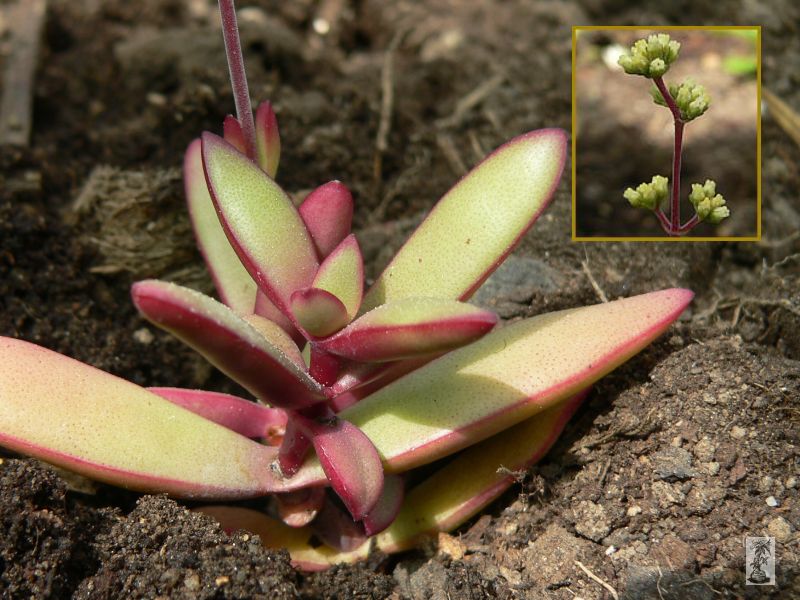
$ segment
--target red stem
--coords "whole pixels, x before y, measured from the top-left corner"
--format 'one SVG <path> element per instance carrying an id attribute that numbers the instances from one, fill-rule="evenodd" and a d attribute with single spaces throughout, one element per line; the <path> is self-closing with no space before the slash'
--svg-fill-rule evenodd
<path id="1" fill-rule="evenodd" d="M 255 158 L 256 154 L 255 128 L 244 64 L 235 11 L 234 0 L 219 0 L 219 6 L 222 23 L 223 35 L 232 88 L 234 96 L 237 117 L 241 125 L 247 153 L 250 158 Z"/>
<path id="2" fill-rule="evenodd" d="M 682 228 L 680 224 L 680 186 L 683 134 L 685 123 L 681 117 L 680 110 L 664 82 L 662 77 L 654 77 L 654 81 L 673 116 L 674 122 L 674 140 L 671 194 L 670 219 L 669 226 L 665 228 L 662 220 L 662 226 L 669 235 L 673 236 L 680 235 Z"/>
<path id="3" fill-rule="evenodd" d="M 687 233 L 697 225 L 699 224 L 700 220 L 699 216 L 696 213 L 690 220 L 680 227 L 678 234 L 683 235 Z"/>
<path id="4" fill-rule="evenodd" d="M 664 213 L 660 207 L 656 207 L 655 213 L 663 229 L 669 234 L 670 232 L 671 223 Z"/>

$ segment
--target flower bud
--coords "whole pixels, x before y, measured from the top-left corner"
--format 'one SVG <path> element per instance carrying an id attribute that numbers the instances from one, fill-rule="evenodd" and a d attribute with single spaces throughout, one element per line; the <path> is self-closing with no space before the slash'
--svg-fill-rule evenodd
<path id="1" fill-rule="evenodd" d="M 632 188 L 627 188 L 623 195 L 633 207 L 654 210 L 667 198 L 668 190 L 667 191 L 668 178 L 656 174 L 652 179 L 650 183 L 641 183 L 635 190 Z"/>
<path id="2" fill-rule="evenodd" d="M 688 79 L 679 85 L 672 84 L 668 86 L 669 92 L 678 107 L 683 121 L 688 122 L 704 114 L 710 105 L 710 96 L 703 86 L 695 83 L 692 79 Z M 659 105 L 664 106 L 668 106 L 659 89 L 654 85 L 650 92 L 654 102 Z"/>
<path id="3" fill-rule="evenodd" d="M 670 39 L 668 34 L 654 34 L 645 39 L 637 40 L 627 53 L 619 58 L 618 63 L 629 74 L 641 75 L 650 78 L 661 77 L 668 71 L 670 64 L 677 59 L 681 43 Z"/>
<path id="4" fill-rule="evenodd" d="M 665 62 L 662 59 L 658 58 L 651 61 L 650 66 L 649 77 L 660 77 L 666 72 L 668 68 Z"/>
<path id="5" fill-rule="evenodd" d="M 716 225 L 731 214 L 722 195 L 716 193 L 716 183 L 712 180 L 706 180 L 705 184 L 692 184 L 692 190 L 689 196 L 689 200 L 693 205 L 700 220 L 704 220 Z"/>

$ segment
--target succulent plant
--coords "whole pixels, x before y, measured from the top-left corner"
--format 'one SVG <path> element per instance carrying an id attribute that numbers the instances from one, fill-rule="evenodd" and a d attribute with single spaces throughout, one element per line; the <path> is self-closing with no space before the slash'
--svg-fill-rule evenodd
<path id="1" fill-rule="evenodd" d="M 541 315 L 501 327 L 495 314 L 466 302 L 512 250 L 547 205 L 560 179 L 566 156 L 566 134 L 549 128 L 521 135 L 495 150 L 444 196 L 366 292 L 358 239 L 350 232 L 354 201 L 345 186 L 335 181 L 319 186 L 297 207 L 274 180 L 281 152 L 277 121 L 270 103 L 225 119 L 223 138 L 207 132 L 189 145 L 184 162 L 186 196 L 197 239 L 220 299 L 171 283 L 151 279 L 133 284 L 132 299 L 143 316 L 188 344 L 253 395 L 255 401 L 216 392 L 165 387 L 144 388 L 26 341 L 0 337 L 0 445 L 102 481 L 132 489 L 208 501 L 271 496 L 270 513 L 221 505 L 201 507 L 229 529 L 244 527 L 260 534 L 265 545 L 288 548 L 295 563 L 310 570 L 365 557 L 372 546 L 388 552 L 406 549 L 430 532 L 455 528 L 512 484 L 514 478 L 498 468 L 523 469 L 540 458 L 554 442 L 592 384 L 652 341 L 679 316 L 694 295 L 689 290 L 671 289 L 597 305 Z M 230 61 L 240 56 L 231 1 L 221 1 Z M 454 458 L 431 472 L 414 470 L 453 454 Z"/>

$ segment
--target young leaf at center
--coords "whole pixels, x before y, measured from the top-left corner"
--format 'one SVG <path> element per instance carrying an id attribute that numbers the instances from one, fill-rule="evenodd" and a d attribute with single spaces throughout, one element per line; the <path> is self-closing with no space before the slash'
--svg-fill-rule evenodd
<path id="1" fill-rule="evenodd" d="M 401 359 L 448 350 L 468 343 L 487 333 L 497 323 L 497 316 L 493 313 L 465 303 L 435 298 L 409 298 L 381 306 L 362 316 L 337 334 L 318 343 L 320 347 L 329 352 L 349 359 L 364 362 L 381 362 Z"/>
<path id="2" fill-rule="evenodd" d="M 318 268 L 318 264 L 313 243 L 299 214 L 285 192 L 254 163 L 218 136 L 205 132 L 202 137 L 202 157 L 206 178 L 220 221 L 232 247 L 251 276 L 277 307 L 287 314 L 290 294 L 310 284 Z"/>

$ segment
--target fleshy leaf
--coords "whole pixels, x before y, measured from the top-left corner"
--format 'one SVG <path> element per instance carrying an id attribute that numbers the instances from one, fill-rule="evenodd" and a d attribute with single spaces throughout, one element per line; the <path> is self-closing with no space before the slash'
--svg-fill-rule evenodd
<path id="1" fill-rule="evenodd" d="M 388 529 L 374 538 L 375 547 L 383 552 L 390 553 L 412 548 L 424 534 L 452 530 L 495 499 L 514 482 L 514 476 L 507 473 L 526 468 L 541 459 L 561 433 L 566 423 L 585 397 L 584 391 L 495 436 L 470 448 L 414 488 L 407 496 L 397 517 Z M 307 570 L 322 570 L 333 564 L 354 562 L 365 559 L 370 544 L 365 543 L 348 552 L 337 551 L 332 547 L 311 545 L 311 528 L 291 529 L 256 511 L 231 507 L 205 507 L 198 510 L 215 518 L 229 531 L 244 529 L 259 535 L 265 545 L 271 548 L 288 548 L 294 565 Z M 386 476 L 385 490 L 390 490 L 402 480 L 396 476 Z M 384 492 L 386 498 L 397 497 L 392 493 Z"/>
<path id="2" fill-rule="evenodd" d="M 258 106 L 255 116 L 255 120 L 257 155 L 258 165 L 274 180 L 278 170 L 281 148 L 280 138 L 277 120 L 270 102 L 265 101 Z"/>
<path id="3" fill-rule="evenodd" d="M 224 230 L 234 250 L 251 276 L 274 304 L 286 314 L 291 293 L 309 286 L 318 267 L 314 246 L 302 220 L 286 193 L 255 164 L 219 137 L 207 132 L 202 135 L 203 165 L 212 198 Z"/>
<path id="4" fill-rule="evenodd" d="M 292 477 L 302 465 L 311 447 L 311 443 L 310 436 L 307 435 L 298 427 L 296 419 L 289 419 L 282 442 L 279 449 L 278 460 L 280 471 L 284 477 Z"/>
<path id="5" fill-rule="evenodd" d="M 341 367 L 342 359 L 321 349 L 315 342 L 309 343 L 310 351 L 310 358 L 309 371 L 310 375 L 324 387 L 326 396 L 330 397 L 330 387 L 335 383 Z"/>
<path id="6" fill-rule="evenodd" d="M 191 220 L 199 248 L 213 279 L 221 300 L 239 314 L 247 314 L 253 312 L 257 287 L 255 282 L 244 267 L 228 241 L 219 219 L 209 192 L 203 169 L 201 151 L 201 143 L 199 139 L 190 144 L 185 154 L 183 170 L 185 190 Z"/>
<path id="7" fill-rule="evenodd" d="M 314 520 L 324 504 L 326 497 L 326 488 L 318 487 L 311 487 L 286 494 L 278 494 L 274 496 L 277 507 L 278 514 L 283 522 L 291 527 L 304 527 Z"/>
<path id="8" fill-rule="evenodd" d="M 177 405 L 248 438 L 262 438 L 273 439 L 277 436 L 282 436 L 287 423 L 286 411 L 266 407 L 253 402 L 227 394 L 208 391 L 166 387 L 150 387 L 149 391 Z"/>
<path id="9" fill-rule="evenodd" d="M 152 280 L 147 280 L 133 284 L 132 295 L 135 305 L 148 320 L 168 331 L 199 352 L 211 363 L 263 401 L 282 408 L 300 408 L 311 405 L 323 399 L 322 391 L 319 385 L 275 344 L 224 305 L 198 292 L 170 283 Z"/>
<path id="10" fill-rule="evenodd" d="M 580 405 L 587 393 L 581 392 L 504 431 L 465 450 L 452 461 L 432 474 L 408 493 L 399 514 L 389 529 L 378 538 L 378 546 L 385 552 L 394 552 L 411 548 L 422 535 L 440 531 L 451 531 L 497 498 L 515 482 L 514 472 L 523 471 L 542 458 L 558 438 L 567 422 Z"/>
<path id="11" fill-rule="evenodd" d="M 299 347 L 305 344 L 305 339 L 292 322 L 279 308 L 275 306 L 261 290 L 258 290 L 255 297 L 255 307 L 254 311 L 256 315 L 263 317 L 275 323 L 283 329 L 295 343 Z"/>
<path id="12" fill-rule="evenodd" d="M 294 416 L 311 439 L 317 456 L 331 486 L 341 499 L 355 520 L 361 520 L 369 513 L 379 500 L 383 486 L 383 469 L 380 458 L 373 444 L 366 435 L 350 423 L 336 417 L 320 421 Z"/>
<path id="13" fill-rule="evenodd" d="M 310 527 L 293 528 L 260 512 L 251 509 L 231 506 L 204 506 L 195 510 L 213 517 L 227 533 L 242 530 L 258 535 L 265 546 L 274 549 L 287 549 L 290 554 L 293 566 L 309 571 L 319 571 L 338 563 L 349 563 L 365 559 L 369 553 L 369 542 L 350 552 L 344 553 L 325 545 L 312 545 L 312 538 L 315 534 Z"/>
<path id="14" fill-rule="evenodd" d="M 240 122 L 236 118 L 231 115 L 227 115 L 224 120 L 223 125 L 223 131 L 224 139 L 240 152 L 245 155 L 247 154 L 246 145 Z"/>
<path id="15" fill-rule="evenodd" d="M 364 528 L 366 535 L 371 536 L 381 532 L 388 528 L 395 520 L 400 512 L 404 499 L 404 483 L 402 478 L 398 475 L 386 475 L 384 479 L 384 486 L 380 499 L 363 521 Z"/>
<path id="16" fill-rule="evenodd" d="M 340 417 L 362 430 L 375 444 L 389 472 L 398 472 L 431 462 L 501 431 L 580 391 L 634 355 L 664 331 L 681 313 L 693 298 L 693 292 L 683 289 L 670 289 L 597 305 L 550 313 L 514 323 L 491 333 L 470 345 L 451 352 L 405 376 L 340 413 Z"/>
<path id="17" fill-rule="evenodd" d="M 471 305 L 455 301 L 435 298 L 409 298 L 381 306 L 360 317 L 336 335 L 319 342 L 320 347 L 331 353 L 356 361 L 367 362 L 382 362 L 410 358 L 424 354 L 440 352 L 466 344 L 482 336 L 496 324 L 497 318 L 495 314 Z"/>
<path id="18" fill-rule="evenodd" d="M 648 345 L 679 317 L 694 295 L 690 290 L 674 288 L 591 306 L 550 313 L 524 320 L 494 331 L 472 344 L 434 360 L 338 413 L 367 435 L 378 451 L 387 472 L 397 473 L 434 461 L 503 430 L 586 388 Z M 323 484 L 325 477 L 318 461 L 310 457 L 293 478 Z"/>
<path id="19" fill-rule="evenodd" d="M 353 213 L 353 201 L 351 193 L 345 185 L 338 181 L 331 181 L 317 188 L 308 195 L 299 207 L 300 214 L 314 242 L 319 257 L 324 258 L 334 250 L 350 232 Z"/>
<path id="20" fill-rule="evenodd" d="M 409 297 L 435 297 L 466 300 L 514 248 L 548 203 L 560 179 L 566 156 L 566 133 L 559 129 L 542 129 L 517 137 L 498 148 L 455 185 L 438 203 L 397 254 L 365 296 L 361 311 L 365 312 L 386 303 Z"/>
<path id="21" fill-rule="evenodd" d="M 275 346 L 300 368 L 306 370 L 305 363 L 300 351 L 296 343 L 283 328 L 273 321 L 257 314 L 243 316 L 243 319 L 257 331 L 270 343 Z"/>
<path id="22" fill-rule="evenodd" d="M 346 309 L 348 323 L 357 315 L 363 295 L 364 275 L 363 259 L 356 237 L 351 234 L 342 241 L 323 261 L 313 281 L 312 286 L 329 292 L 339 299 Z"/>
<path id="23" fill-rule="evenodd" d="M 331 498 L 326 496 L 323 505 L 314 521 L 310 524 L 311 528 L 321 541 L 331 547 L 341 552 L 348 553 L 363 545 L 367 537 L 363 525 L 352 518 L 339 504 L 334 502 Z"/>
<path id="24" fill-rule="evenodd" d="M 0 337 L 0 445 L 76 472 L 94 479 L 133 489 L 190 498 L 236 499 L 292 490 L 308 484 L 309 480 L 299 476 L 291 481 L 278 479 L 270 466 L 277 456 L 277 448 L 262 445 L 201 417 L 134 384 L 44 348 L 19 340 Z"/>
<path id="25" fill-rule="evenodd" d="M 340 299 L 328 291 L 316 288 L 307 288 L 293 292 L 290 301 L 290 309 L 298 324 L 311 335 L 317 337 L 328 336 L 344 327 L 349 321 L 346 308 Z"/>

